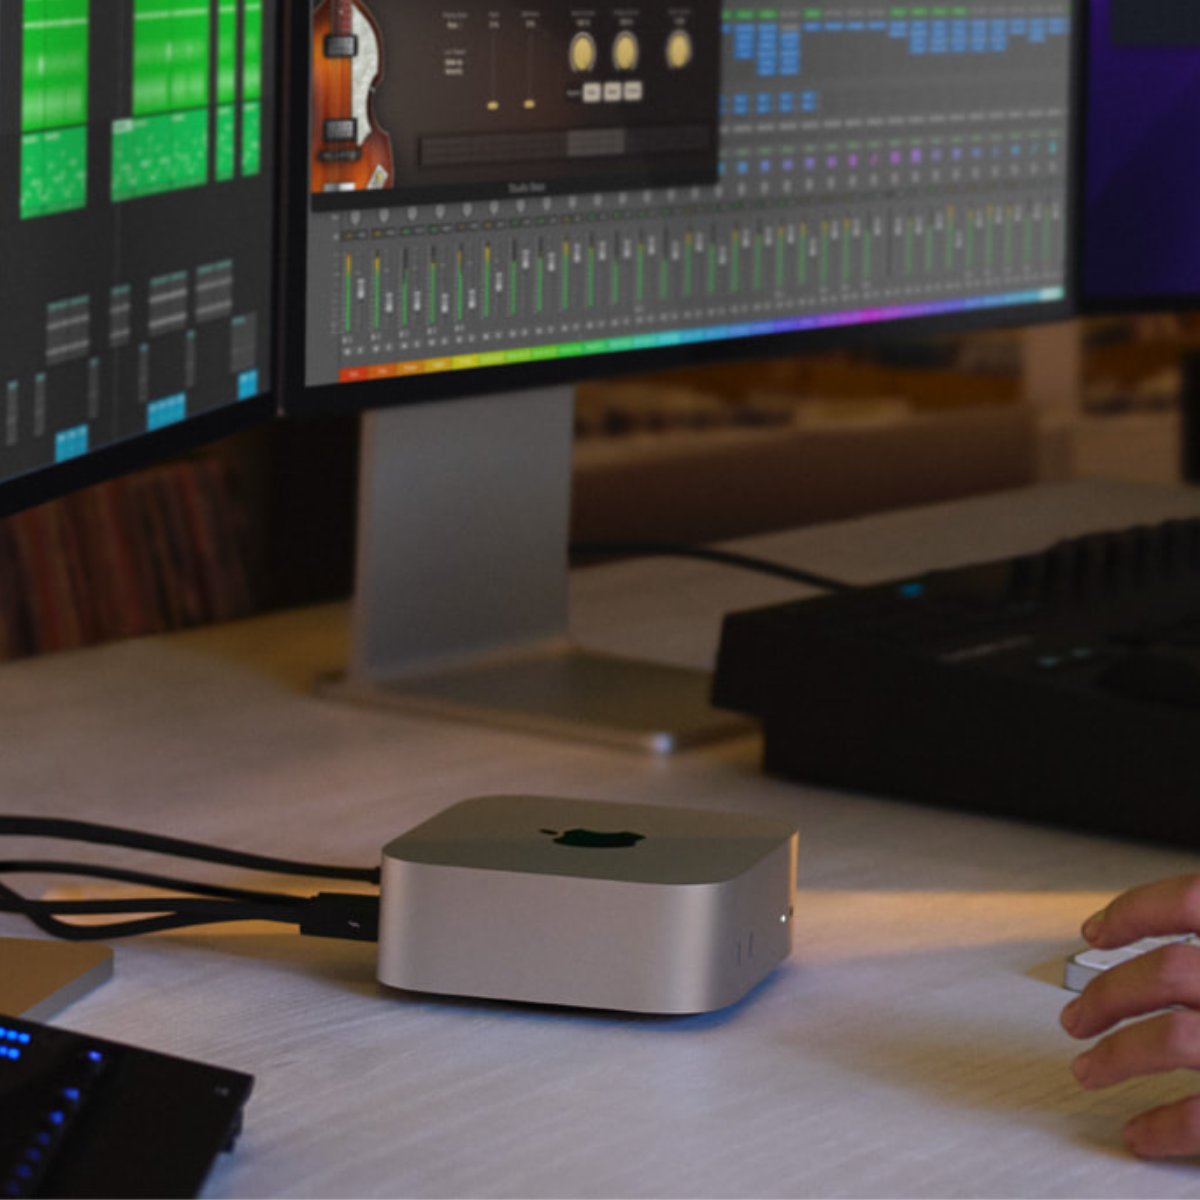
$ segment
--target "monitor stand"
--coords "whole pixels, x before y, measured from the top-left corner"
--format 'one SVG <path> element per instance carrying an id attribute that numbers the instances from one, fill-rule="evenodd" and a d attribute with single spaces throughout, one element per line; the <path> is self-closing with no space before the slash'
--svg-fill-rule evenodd
<path id="1" fill-rule="evenodd" d="M 716 711 L 709 703 L 710 677 L 704 672 L 580 651 L 568 642 L 568 544 L 574 398 L 569 388 L 399 408 L 367 413 L 363 424 L 357 574 L 350 669 L 326 690 L 342 698 L 664 753 L 752 729 L 741 717 Z"/>

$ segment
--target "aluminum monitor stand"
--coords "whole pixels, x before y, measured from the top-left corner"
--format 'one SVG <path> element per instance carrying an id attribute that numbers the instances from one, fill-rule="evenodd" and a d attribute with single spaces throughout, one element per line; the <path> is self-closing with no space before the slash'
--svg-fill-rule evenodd
<path id="1" fill-rule="evenodd" d="M 399 408 L 367 413 L 363 425 L 357 578 L 350 671 L 326 690 L 341 698 L 666 753 L 750 729 L 743 719 L 711 708 L 708 673 L 580 651 L 568 642 L 568 543 L 574 402 L 569 388 Z"/>

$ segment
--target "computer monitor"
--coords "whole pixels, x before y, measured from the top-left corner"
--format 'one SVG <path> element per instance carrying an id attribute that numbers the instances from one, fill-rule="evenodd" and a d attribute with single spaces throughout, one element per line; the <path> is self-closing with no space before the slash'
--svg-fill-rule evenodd
<path id="1" fill-rule="evenodd" d="M 286 395 L 293 412 L 372 407 L 366 423 L 356 645 L 351 684 L 423 686 L 435 704 L 456 707 L 466 690 L 424 680 L 438 664 L 513 643 L 550 642 L 563 630 L 570 406 L 539 391 L 530 406 L 494 399 L 493 392 L 555 388 L 601 373 L 800 351 L 850 341 L 1061 317 L 1070 313 L 1077 9 L 1067 0 L 998 0 L 893 6 L 856 0 L 741 8 L 710 0 L 608 0 L 546 4 L 517 0 L 303 0 L 294 26 L 293 199 L 289 325 L 297 335 Z M 528 690 L 559 695 L 573 687 L 536 676 Z M 408 402 L 467 398 L 473 402 L 415 407 Z M 579 691 L 608 690 L 590 674 Z"/>
<path id="2" fill-rule="evenodd" d="M 1195 130 L 1200 126 L 1200 12 L 1191 0 L 1089 0 L 1085 153 L 1085 179 L 1080 300 L 1089 311 L 1145 310 L 1190 307 L 1200 302 L 1200 164 L 1194 151 Z"/>
<path id="3" fill-rule="evenodd" d="M 140 466 L 272 415 L 276 348 L 277 70 L 280 30 L 276 0 L 4 0 L 0 12 L 0 505 L 8 512 L 114 473 Z"/>

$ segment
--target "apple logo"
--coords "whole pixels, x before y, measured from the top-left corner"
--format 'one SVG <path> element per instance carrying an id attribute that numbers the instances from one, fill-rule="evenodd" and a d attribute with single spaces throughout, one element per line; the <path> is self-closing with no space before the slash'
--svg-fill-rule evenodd
<path id="1" fill-rule="evenodd" d="M 554 839 L 555 844 L 584 849 L 623 849 L 635 847 L 640 841 L 645 840 L 645 835 L 627 831 L 615 832 L 603 832 L 580 828 L 576 828 L 561 832 L 545 828 L 539 832 Z"/>

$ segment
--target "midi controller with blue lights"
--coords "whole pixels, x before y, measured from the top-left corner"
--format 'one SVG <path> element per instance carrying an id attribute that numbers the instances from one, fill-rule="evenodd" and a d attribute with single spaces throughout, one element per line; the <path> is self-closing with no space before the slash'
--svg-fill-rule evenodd
<path id="1" fill-rule="evenodd" d="M 103 1196 L 139 1197 L 194 1196 L 200 1192 L 216 1159 L 236 1143 L 253 1080 L 249 1075 L 0 1014 L 0 1196 L 16 1198 Z"/>

